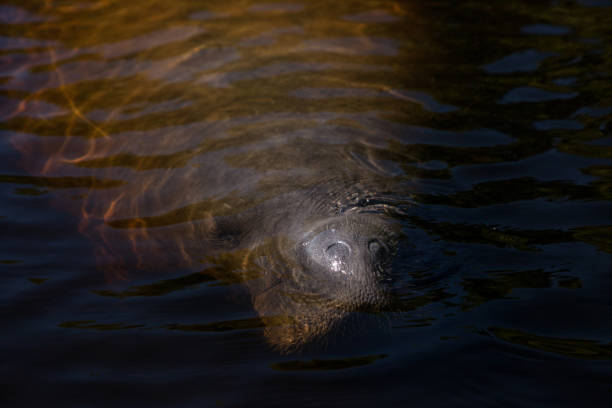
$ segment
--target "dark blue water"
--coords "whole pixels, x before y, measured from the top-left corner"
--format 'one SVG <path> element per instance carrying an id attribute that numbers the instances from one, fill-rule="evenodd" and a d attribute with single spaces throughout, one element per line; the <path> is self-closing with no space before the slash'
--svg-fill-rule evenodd
<path id="1" fill-rule="evenodd" d="M 248 1 L 157 1 L 4 2 L 0 7 L 0 240 L 0 403 L 4 406 L 400 406 L 607 407 L 612 394 L 612 2 L 601 0 L 531 2 L 369 1 L 268 3 Z M 322 225 L 334 225 L 358 237 L 378 236 L 389 248 L 380 293 L 355 284 L 337 286 L 299 266 L 297 242 L 318 233 Z"/>

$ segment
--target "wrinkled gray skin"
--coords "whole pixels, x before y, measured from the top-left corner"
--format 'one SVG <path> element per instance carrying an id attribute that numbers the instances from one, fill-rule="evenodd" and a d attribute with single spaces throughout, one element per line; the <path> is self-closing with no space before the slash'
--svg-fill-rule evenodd
<path id="1" fill-rule="evenodd" d="M 277 218 L 282 224 L 277 226 L 273 245 L 257 250 L 257 244 L 251 244 L 251 255 L 249 260 L 262 268 L 262 276 L 244 282 L 251 293 L 255 309 L 266 324 L 265 335 L 272 345 L 283 351 L 293 351 L 315 342 L 326 343 L 328 334 L 341 325 L 346 317 L 355 311 L 377 312 L 388 302 L 389 267 L 397 239 L 397 229 L 392 222 L 381 214 L 352 212 L 336 215 L 311 214 L 303 213 L 299 216 L 285 208 L 277 208 L 276 214 L 285 212 L 286 216 Z M 266 235 L 266 231 L 259 230 L 252 232 L 256 242 Z"/>

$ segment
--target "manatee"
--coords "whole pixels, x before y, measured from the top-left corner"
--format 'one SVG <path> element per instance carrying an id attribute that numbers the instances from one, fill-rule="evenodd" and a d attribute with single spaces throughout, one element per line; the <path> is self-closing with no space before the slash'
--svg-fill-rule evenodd
<path id="1" fill-rule="evenodd" d="M 390 266 L 397 243 L 399 228 L 392 215 L 396 208 L 388 198 L 407 188 L 404 178 L 381 158 L 392 132 L 374 120 L 368 131 L 355 127 L 329 124 L 329 118 L 312 115 L 307 122 L 281 117 L 228 121 L 221 126 L 201 123 L 177 129 L 120 133 L 104 139 L 85 140 L 78 138 L 31 140 L 24 136 L 17 144 L 26 152 L 39 152 L 29 158 L 45 158 L 38 165 L 38 173 L 54 177 L 87 178 L 92 184 L 82 195 L 59 194 L 61 207 L 70 208 L 80 217 L 81 230 L 95 241 L 100 265 L 111 281 L 151 273 L 163 276 L 201 270 L 228 284 L 239 283 L 248 289 L 255 309 L 265 324 L 265 336 L 272 346 L 284 351 L 297 350 L 308 344 L 322 344 L 355 312 L 378 313 L 389 301 Z M 276 127 L 270 132 L 270 122 Z"/>

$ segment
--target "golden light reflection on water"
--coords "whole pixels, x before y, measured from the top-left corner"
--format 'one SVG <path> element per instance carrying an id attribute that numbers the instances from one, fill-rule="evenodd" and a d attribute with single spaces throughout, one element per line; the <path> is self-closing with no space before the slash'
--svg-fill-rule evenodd
<path id="1" fill-rule="evenodd" d="M 388 141 L 398 137 L 398 130 L 380 116 L 384 114 L 429 116 L 423 101 L 397 93 L 411 77 L 406 67 L 412 42 L 422 33 L 408 22 L 415 12 L 396 2 L 346 2 L 262 3 L 246 1 L 193 3 L 189 1 L 102 2 L 37 4 L 27 8 L 12 7 L 33 21 L 3 26 L 2 34 L 8 40 L 2 55 L 9 61 L 19 55 L 19 67 L 2 81 L 3 95 L 21 102 L 5 117 L 3 127 L 14 131 L 13 144 L 22 151 L 29 171 L 48 180 L 90 178 L 93 188 L 78 195 L 58 195 L 59 205 L 80 215 L 80 229 L 97 243 L 97 257 L 109 280 L 127 279 L 137 271 L 195 270 L 220 261 L 218 256 L 236 258 L 238 267 L 224 269 L 225 280 L 253 281 L 247 264 L 278 251 L 265 242 L 309 220 L 333 215 L 353 200 L 393 191 L 400 195 L 409 179 L 387 158 Z M 309 312 L 297 332 L 275 333 L 273 342 L 294 345 L 307 341 L 317 313 Z M 255 307 L 275 315 L 282 311 L 263 305 L 260 297 Z M 299 315 L 299 309 L 284 312 Z"/>

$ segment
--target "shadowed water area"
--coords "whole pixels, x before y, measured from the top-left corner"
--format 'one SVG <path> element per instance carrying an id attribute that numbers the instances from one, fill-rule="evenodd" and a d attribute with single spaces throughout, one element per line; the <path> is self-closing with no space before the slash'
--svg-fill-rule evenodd
<path id="1" fill-rule="evenodd" d="M 373 406 L 609 406 L 612 388 L 612 2 L 605 0 L 547 1 L 304 1 L 300 2 L 214 1 L 8 1 L 0 5 L 0 314 L 3 333 L 0 339 L 0 402 L 4 406 Z"/>

